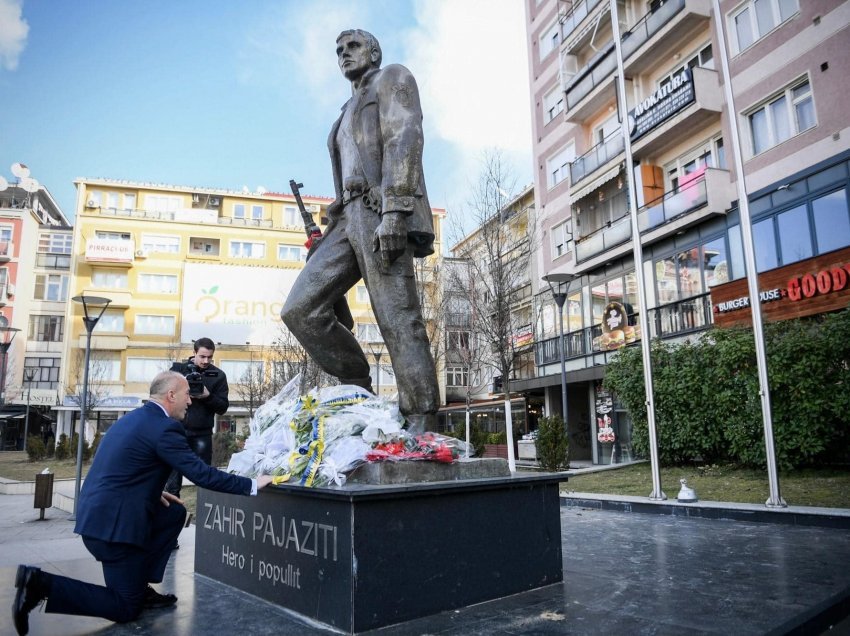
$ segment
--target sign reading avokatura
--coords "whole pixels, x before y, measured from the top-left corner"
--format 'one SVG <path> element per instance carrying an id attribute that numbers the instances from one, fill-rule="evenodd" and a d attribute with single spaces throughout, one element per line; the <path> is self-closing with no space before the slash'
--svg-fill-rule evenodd
<path id="1" fill-rule="evenodd" d="M 673 76 L 670 81 L 660 87 L 629 112 L 630 133 L 631 141 L 635 141 L 695 101 L 695 93 L 691 68 L 686 68 Z"/>

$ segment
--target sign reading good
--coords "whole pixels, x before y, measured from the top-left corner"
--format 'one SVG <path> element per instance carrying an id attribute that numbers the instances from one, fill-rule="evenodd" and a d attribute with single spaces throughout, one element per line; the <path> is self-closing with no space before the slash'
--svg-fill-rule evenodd
<path id="1" fill-rule="evenodd" d="M 767 272 L 759 275 L 759 296 L 762 314 L 767 320 L 780 320 L 817 314 L 845 308 L 850 300 L 850 247 Z M 715 325 L 727 326 L 749 322 L 751 302 L 745 278 L 711 288 Z"/>
<path id="2" fill-rule="evenodd" d="M 670 81 L 660 87 L 629 112 L 630 136 L 633 142 L 694 102 L 695 94 L 691 68 L 686 68 L 672 77 Z"/>

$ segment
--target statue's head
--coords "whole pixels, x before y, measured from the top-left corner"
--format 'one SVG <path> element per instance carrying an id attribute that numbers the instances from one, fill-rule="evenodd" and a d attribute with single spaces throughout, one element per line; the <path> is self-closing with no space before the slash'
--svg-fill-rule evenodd
<path id="1" fill-rule="evenodd" d="M 356 79 L 372 68 L 379 68 L 382 60 L 382 52 L 378 40 L 369 32 L 359 29 L 344 30 L 336 39 L 338 63 L 345 77 L 351 80 Z"/>

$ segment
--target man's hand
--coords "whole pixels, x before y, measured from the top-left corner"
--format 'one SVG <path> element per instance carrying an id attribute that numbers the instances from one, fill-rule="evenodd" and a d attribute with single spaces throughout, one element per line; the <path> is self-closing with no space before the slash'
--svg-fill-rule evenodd
<path id="1" fill-rule="evenodd" d="M 204 386 L 204 390 L 202 394 L 195 396 L 191 396 L 192 401 L 193 400 L 200 399 L 207 399 L 210 395 L 210 393 L 206 386 Z"/>
<path id="2" fill-rule="evenodd" d="M 161 494 L 161 502 L 164 506 L 169 507 L 172 502 L 184 505 L 184 501 L 169 492 L 163 491 Z"/>
<path id="3" fill-rule="evenodd" d="M 385 270 L 407 250 L 407 225 L 404 213 L 391 211 L 383 214 L 379 225 L 375 232 L 373 243 L 373 252 L 380 251 L 382 268 Z"/>
<path id="4" fill-rule="evenodd" d="M 268 485 L 272 483 L 273 477 L 269 475 L 261 475 L 257 477 L 257 489 L 258 491 Z"/>

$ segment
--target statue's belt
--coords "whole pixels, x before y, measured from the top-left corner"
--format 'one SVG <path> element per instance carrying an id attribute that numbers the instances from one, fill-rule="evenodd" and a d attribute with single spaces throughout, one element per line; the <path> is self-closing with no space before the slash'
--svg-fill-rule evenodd
<path id="1" fill-rule="evenodd" d="M 380 187 L 375 186 L 369 187 L 365 180 L 354 178 L 349 178 L 345 180 L 346 187 L 342 193 L 342 202 L 344 206 L 358 197 L 362 197 L 362 202 L 364 206 L 378 214 L 381 214 L 381 203 L 382 199 Z"/>

